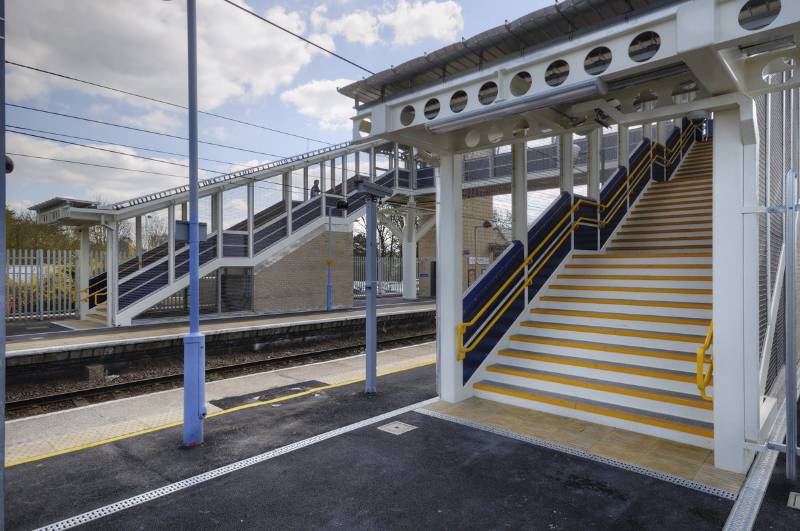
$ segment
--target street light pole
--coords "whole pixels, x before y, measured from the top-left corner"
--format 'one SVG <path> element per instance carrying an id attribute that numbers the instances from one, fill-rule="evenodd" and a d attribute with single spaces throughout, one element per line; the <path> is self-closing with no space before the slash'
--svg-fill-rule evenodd
<path id="1" fill-rule="evenodd" d="M 1 215 L 0 220 L 0 318 L 0 370 L 0 457 L 0 507 L 0 529 L 4 529 L 5 515 L 5 442 L 6 370 L 6 316 L 7 300 L 6 241 L 6 230 L 5 215 Z M 2 181 L 0 185 L 0 201 L 1 205 L 6 205 L 6 173 L 10 171 L 9 165 L 5 153 L 5 70 L 3 66 L 0 77 L 0 156 L 3 160 Z M 0 65 L 5 65 L 5 0 L 0 0 Z"/>
<path id="2" fill-rule="evenodd" d="M 199 325 L 199 260 L 198 137 L 197 75 L 196 12 L 196 0 L 187 0 L 188 69 L 189 137 L 189 203 L 190 209 L 189 232 L 189 333 L 184 339 L 184 404 L 183 445 L 189 447 L 200 445 L 203 441 L 203 422 L 206 414 L 204 393 L 205 367 L 205 341 Z M 217 236 L 217 245 L 222 245 L 222 228 L 218 227 Z"/>

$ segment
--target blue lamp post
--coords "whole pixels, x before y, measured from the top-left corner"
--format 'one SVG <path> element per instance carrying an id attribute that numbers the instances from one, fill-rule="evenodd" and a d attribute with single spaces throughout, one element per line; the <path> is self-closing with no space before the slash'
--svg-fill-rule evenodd
<path id="1" fill-rule="evenodd" d="M 188 72 L 189 140 L 189 317 L 189 332 L 184 339 L 184 379 L 183 442 L 184 446 L 191 447 L 203 444 L 203 422 L 206 415 L 204 382 L 205 378 L 205 341 L 199 325 L 199 232 L 198 197 L 199 193 L 198 172 L 198 118 L 197 95 L 197 54 L 196 31 L 196 0 L 187 0 Z M 217 244 L 222 245 L 221 227 L 217 235 Z"/>

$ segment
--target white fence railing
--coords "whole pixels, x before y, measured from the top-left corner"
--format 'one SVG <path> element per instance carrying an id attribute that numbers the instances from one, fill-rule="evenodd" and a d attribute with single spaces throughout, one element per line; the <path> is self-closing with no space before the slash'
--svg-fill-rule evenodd
<path id="1" fill-rule="evenodd" d="M 77 287 L 78 261 L 79 252 L 71 250 L 14 249 L 7 249 L 7 316 L 9 320 L 32 319 L 54 319 L 76 316 L 76 302 L 79 296 Z M 105 252 L 92 252 L 90 258 L 89 272 L 91 277 L 105 270 Z"/>

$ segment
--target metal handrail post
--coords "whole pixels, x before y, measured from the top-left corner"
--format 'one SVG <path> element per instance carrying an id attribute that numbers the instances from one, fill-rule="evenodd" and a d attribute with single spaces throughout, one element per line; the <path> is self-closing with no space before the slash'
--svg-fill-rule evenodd
<path id="1" fill-rule="evenodd" d="M 786 242 L 785 263 L 785 279 L 784 283 L 785 295 L 786 375 L 786 420 L 787 424 L 786 439 L 786 476 L 789 481 L 795 481 L 797 477 L 797 406 L 796 338 L 796 305 L 795 278 L 796 236 L 795 231 L 796 201 L 796 174 L 794 170 L 790 170 L 786 176 L 785 188 L 787 208 L 784 218 L 784 226 Z"/>
<path id="2" fill-rule="evenodd" d="M 377 333 L 376 324 L 376 297 L 376 247 L 375 243 L 377 228 L 376 198 L 368 194 L 366 204 L 366 252 L 367 256 L 366 265 L 366 280 L 365 284 L 366 300 L 366 371 L 365 393 L 376 393 L 376 373 L 377 369 L 376 338 Z"/>

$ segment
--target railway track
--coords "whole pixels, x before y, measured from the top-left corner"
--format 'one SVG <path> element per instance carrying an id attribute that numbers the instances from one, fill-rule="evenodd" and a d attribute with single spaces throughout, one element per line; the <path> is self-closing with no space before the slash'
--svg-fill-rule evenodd
<path id="1" fill-rule="evenodd" d="M 181 387 L 183 380 L 183 372 L 166 375 L 98 386 L 10 401 L 6 405 L 8 418 L 19 418 L 35 414 L 72 408 L 94 403 Z M 313 362 L 326 361 L 346 357 L 360 353 L 365 345 L 360 344 L 328 349 L 323 349 L 300 353 L 284 355 L 260 360 L 206 368 L 206 381 L 210 381 L 282 368 L 297 366 Z M 435 339 L 435 334 L 420 334 L 389 340 L 378 344 L 379 349 L 394 348 L 419 344 Z"/>

